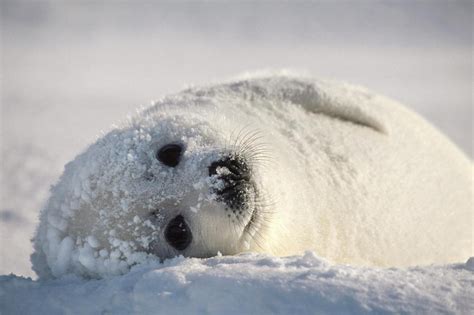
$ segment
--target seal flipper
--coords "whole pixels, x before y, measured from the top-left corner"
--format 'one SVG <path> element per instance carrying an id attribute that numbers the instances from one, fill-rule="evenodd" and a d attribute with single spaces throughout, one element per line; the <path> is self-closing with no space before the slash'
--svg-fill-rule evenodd
<path id="1" fill-rule="evenodd" d="M 370 128 L 380 133 L 389 134 L 388 125 L 382 111 L 378 104 L 380 103 L 379 96 L 375 96 L 364 88 L 340 83 L 336 84 L 329 81 L 319 81 L 293 76 L 280 75 L 282 76 L 276 76 L 251 80 L 252 90 L 260 95 L 264 90 L 265 94 L 274 96 L 301 106 L 308 111 L 313 113 L 322 114 Z"/>
<path id="2" fill-rule="evenodd" d="M 294 103 L 302 106 L 307 110 L 311 112 L 325 115 L 347 121 L 370 128 L 378 132 L 386 134 L 388 132 L 386 124 L 378 112 L 375 103 L 371 104 L 374 97 L 373 94 L 368 93 L 362 89 L 358 89 L 342 85 L 337 86 L 326 82 L 317 82 L 312 84 L 300 81 L 295 81 L 289 86 L 300 85 L 301 87 L 297 89 L 293 88 L 285 91 L 286 97 Z"/>

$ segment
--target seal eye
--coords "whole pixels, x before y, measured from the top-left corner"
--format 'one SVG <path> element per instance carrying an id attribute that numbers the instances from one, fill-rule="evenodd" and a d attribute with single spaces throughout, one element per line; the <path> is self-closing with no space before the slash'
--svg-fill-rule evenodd
<path id="1" fill-rule="evenodd" d="M 182 149 L 182 147 L 176 144 L 169 144 L 164 146 L 157 152 L 156 157 L 157 159 L 165 165 L 170 167 L 174 167 L 178 165 L 180 160 Z"/>
<path id="2" fill-rule="evenodd" d="M 182 215 L 178 215 L 168 223 L 165 232 L 165 238 L 168 243 L 173 247 L 178 250 L 182 251 L 188 247 L 192 240 L 192 234 L 189 228 L 184 219 Z"/>

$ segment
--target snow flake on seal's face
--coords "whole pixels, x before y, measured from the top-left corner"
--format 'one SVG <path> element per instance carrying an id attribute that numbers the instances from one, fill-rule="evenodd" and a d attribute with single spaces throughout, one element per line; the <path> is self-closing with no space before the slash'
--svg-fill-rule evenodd
<path id="1" fill-rule="evenodd" d="M 150 120 L 132 122 L 126 127 L 114 130 L 99 140 L 67 166 L 61 181 L 54 189 L 50 204 L 60 211 L 49 213 L 48 222 L 56 232 L 50 233 L 52 248 L 70 252 L 72 261 L 52 267 L 53 274 L 59 275 L 69 268 L 79 268 L 83 274 L 93 276 L 111 273 L 122 273 L 126 267 L 156 257 L 162 259 L 178 255 L 206 257 L 215 255 L 219 251 L 226 254 L 238 253 L 242 248 L 240 240 L 253 213 L 256 190 L 251 178 L 251 166 L 244 157 L 228 146 L 226 137 L 201 120 L 177 115 L 156 121 Z M 185 119 L 187 128 L 182 127 Z"/>

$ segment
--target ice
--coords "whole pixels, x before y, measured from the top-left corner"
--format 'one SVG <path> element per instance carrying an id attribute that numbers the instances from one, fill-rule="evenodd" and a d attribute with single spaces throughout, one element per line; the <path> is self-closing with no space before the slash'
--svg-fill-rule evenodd
<path id="1" fill-rule="evenodd" d="M 86 239 L 86 240 L 90 247 L 95 248 L 99 247 L 100 243 L 98 241 L 94 236 L 88 236 Z M 135 217 L 134 220 L 135 222 Z"/>
<path id="2" fill-rule="evenodd" d="M 69 265 L 69 261 L 71 258 L 71 256 L 74 244 L 73 240 L 69 237 L 65 237 L 61 242 L 59 248 L 59 254 L 58 252 L 56 263 L 53 264 L 54 268 L 53 272 L 59 274 L 65 274 Z"/>
<path id="3" fill-rule="evenodd" d="M 415 314 L 452 313 L 467 314 L 474 310 L 473 289 L 474 271 L 468 267 L 469 263 L 440 266 L 431 266 L 401 269 L 356 268 L 349 266 L 331 264 L 308 251 L 302 256 L 279 258 L 264 255 L 246 254 L 235 256 L 222 256 L 206 259 L 176 257 L 161 264 L 157 262 L 136 266 L 127 275 L 92 281 L 69 277 L 52 281 L 40 282 L 12 275 L 0 277 L 0 309 L 6 314 L 54 314 L 59 313 L 112 314 L 239 314 L 329 314 L 406 313 Z"/>

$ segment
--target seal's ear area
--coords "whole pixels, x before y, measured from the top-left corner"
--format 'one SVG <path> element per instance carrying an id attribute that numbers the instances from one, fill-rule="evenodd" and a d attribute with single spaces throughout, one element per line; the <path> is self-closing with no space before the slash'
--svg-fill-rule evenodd
<path id="1" fill-rule="evenodd" d="M 347 121 L 370 128 L 381 133 L 388 134 L 388 126 L 380 107 L 380 102 L 385 102 L 382 98 L 362 88 L 340 83 L 336 84 L 328 81 L 324 81 L 312 82 L 304 80 L 286 78 L 284 85 L 280 88 L 283 98 L 302 106 L 307 110 L 314 113 L 322 114 L 342 120 Z"/>

